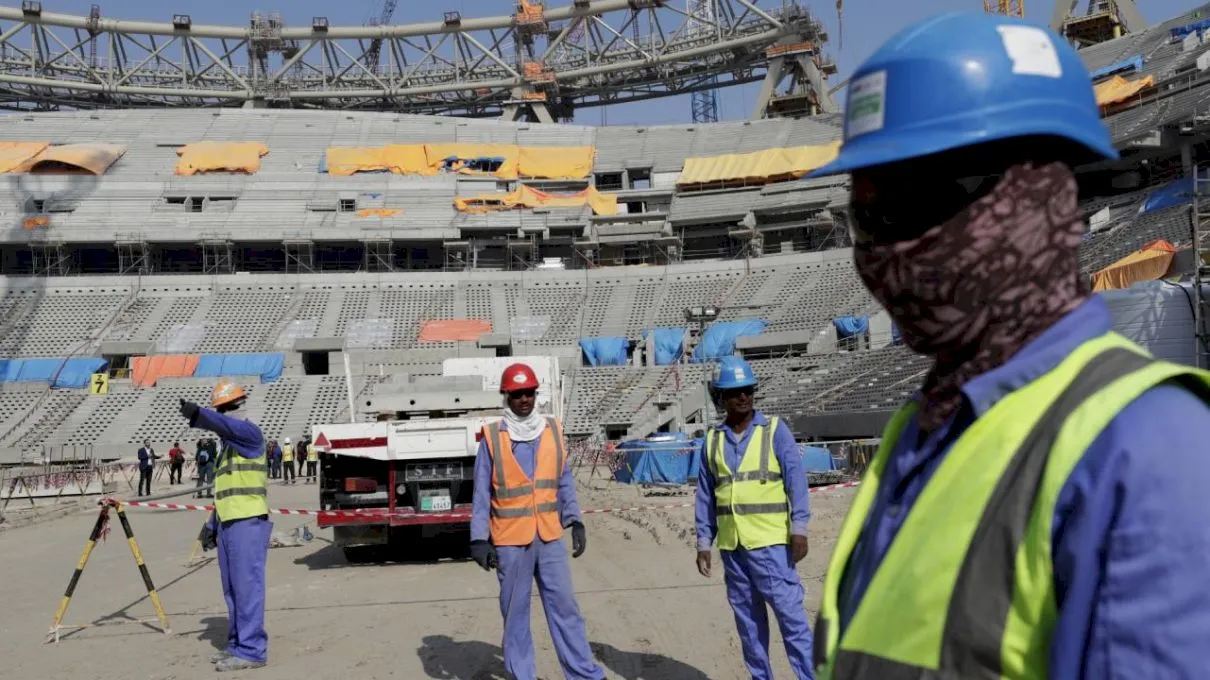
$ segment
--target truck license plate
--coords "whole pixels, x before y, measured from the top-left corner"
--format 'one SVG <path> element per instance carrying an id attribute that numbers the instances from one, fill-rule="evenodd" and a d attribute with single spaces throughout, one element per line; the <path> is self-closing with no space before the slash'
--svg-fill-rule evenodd
<path id="1" fill-rule="evenodd" d="M 428 496 L 421 498 L 421 510 L 427 512 L 447 512 L 452 509 L 452 505 L 450 496 Z"/>

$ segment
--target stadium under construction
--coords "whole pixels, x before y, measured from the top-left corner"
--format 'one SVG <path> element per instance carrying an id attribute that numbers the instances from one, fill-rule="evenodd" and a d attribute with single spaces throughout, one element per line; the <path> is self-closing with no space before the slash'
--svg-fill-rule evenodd
<path id="1" fill-rule="evenodd" d="M 0 9 L 0 167 L 0 276 L 0 465 L 77 456 L 101 459 L 128 456 L 135 442 L 196 439 L 177 415 L 178 398 L 200 400 L 218 371 L 249 376 L 250 414 L 272 438 L 348 417 L 351 404 L 395 377 L 438 375 L 444 358 L 544 354 L 562 358 L 567 434 L 599 442 L 695 428 L 714 417 L 704 385 L 711 358 L 739 351 L 762 376 L 761 405 L 790 419 L 799 435 L 813 439 L 875 437 L 894 407 L 916 389 L 929 364 L 899 344 L 889 319 L 857 280 L 848 247 L 847 178 L 804 179 L 841 141 L 827 31 L 818 17 L 798 3 L 715 0 L 708 15 L 656 0 L 576 0 L 558 8 L 524 1 L 505 17 L 468 17 L 451 11 L 429 23 L 340 27 L 319 16 L 296 25 L 275 14 L 254 14 L 246 26 L 204 25 L 183 14 L 161 23 L 54 13 L 38 1 Z M 1206 364 L 1206 193 L 1210 130 L 1210 5 L 1146 28 L 1131 3 L 1093 3 L 1087 14 L 1057 11 L 1054 25 L 1078 45 L 1122 160 L 1080 168 L 1089 228 L 1080 264 L 1117 313 L 1118 327 L 1162 357 Z M 568 122 L 581 109 L 746 84 L 761 83 L 748 121 L 589 127 Z"/>

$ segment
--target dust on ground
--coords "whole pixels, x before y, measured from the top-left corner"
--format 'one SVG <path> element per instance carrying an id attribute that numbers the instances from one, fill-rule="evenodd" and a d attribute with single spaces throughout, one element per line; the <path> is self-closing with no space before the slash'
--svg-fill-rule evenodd
<path id="1" fill-rule="evenodd" d="M 171 623 L 172 635 L 163 635 L 115 517 L 108 540 L 98 544 L 76 590 L 64 623 L 93 625 L 77 631 L 65 631 L 58 645 L 43 644 L 46 631 L 97 515 L 95 509 L 0 533 L 0 656 L 6 679 L 170 680 L 217 677 L 207 659 L 225 644 L 227 624 L 216 561 L 210 555 L 187 566 L 204 513 L 131 509 L 126 511 Z M 506 677 L 501 657 L 497 579 L 463 558 L 351 565 L 331 542 L 331 530 L 315 529 L 312 518 L 274 515 L 275 531 L 287 531 L 309 523 L 316 538 L 304 547 L 269 550 L 266 625 L 270 638 L 268 667 L 227 675 L 268 680 L 308 678 L 484 680 Z M 691 507 L 585 515 L 589 548 L 572 566 L 576 590 L 594 652 L 610 678 L 637 680 L 735 679 L 747 677 L 716 557 L 714 576 L 706 580 L 696 573 Z M 814 619 L 827 560 L 854 488 L 812 493 L 811 554 L 798 566 L 807 590 L 806 605 Z M 691 503 L 691 490 L 650 492 L 580 474 L 579 495 L 582 508 Z M 554 680 L 562 677 L 535 590 L 532 621 L 540 677 Z M 315 485 L 271 483 L 271 507 L 316 508 L 318 492 Z M 776 677 L 792 677 L 774 624 L 771 651 Z"/>

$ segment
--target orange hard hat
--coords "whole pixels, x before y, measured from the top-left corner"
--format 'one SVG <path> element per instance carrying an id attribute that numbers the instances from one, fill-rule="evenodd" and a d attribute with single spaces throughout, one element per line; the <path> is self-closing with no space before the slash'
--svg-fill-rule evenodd
<path id="1" fill-rule="evenodd" d="M 238 384 L 228 379 L 221 379 L 214 387 L 212 391 L 211 405 L 216 408 L 222 405 L 231 403 L 237 400 L 245 398 L 247 395 L 246 391 Z"/>
<path id="2" fill-rule="evenodd" d="M 516 391 L 539 388 L 539 382 L 532 368 L 523 363 L 514 363 L 505 368 L 501 378 L 500 393 L 510 393 Z"/>

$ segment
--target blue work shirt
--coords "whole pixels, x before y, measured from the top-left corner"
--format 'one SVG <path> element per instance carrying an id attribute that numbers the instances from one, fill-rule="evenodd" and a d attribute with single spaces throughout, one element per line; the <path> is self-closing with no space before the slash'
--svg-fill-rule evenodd
<path id="1" fill-rule="evenodd" d="M 780 421 L 772 437 L 773 452 L 780 467 L 787 496 L 790 504 L 791 535 L 806 536 L 810 516 L 808 482 L 802 463 L 802 456 L 789 428 L 784 421 Z M 710 470 L 708 454 L 709 437 L 706 437 L 697 454 L 700 460 L 695 507 L 696 532 L 699 552 L 710 550 L 717 534 L 715 495 L 716 480 Z M 767 426 L 771 420 L 758 410 L 743 433 L 736 433 L 723 422 L 712 427 L 724 434 L 723 447 L 724 460 L 731 471 L 738 470 L 742 458 L 756 425 Z"/>
<path id="2" fill-rule="evenodd" d="M 1091 445 L 1060 491 L 1054 516 L 1052 542 L 1058 618 L 1051 645 L 1049 677 L 1098 679 L 1203 677 L 1210 666 L 1210 585 L 1204 570 L 1210 562 L 1210 408 L 1188 390 L 1165 383 L 1146 392 L 1121 411 Z M 873 575 L 912 506 L 956 439 L 1001 399 L 1054 368 L 1080 344 L 1111 331 L 1111 317 L 1104 301 L 1095 296 L 1063 318 L 999 367 L 966 383 L 962 407 L 947 423 L 921 441 L 915 418 L 906 426 L 887 465 L 876 498 L 845 572 L 840 589 L 841 630 L 847 626 Z"/>
<path id="3" fill-rule="evenodd" d="M 209 431 L 219 436 L 220 440 L 219 445 L 220 457 L 224 451 L 233 450 L 243 457 L 253 459 L 261 456 L 264 452 L 265 442 L 261 430 L 255 425 L 245 420 L 227 415 L 205 408 L 199 408 L 197 417 L 192 424 L 193 427 Z M 210 521 L 212 528 L 217 516 L 217 509 L 211 516 Z M 216 462 L 211 460 L 207 465 L 212 465 Z"/>
<path id="4" fill-rule="evenodd" d="M 471 525 L 471 541 L 490 540 L 490 513 L 492 468 L 493 462 L 486 441 L 481 441 L 478 448 L 474 471 L 474 486 Z M 576 491 L 574 478 L 569 460 L 565 460 L 557 491 L 561 525 L 565 528 L 582 519 Z M 533 480 L 536 461 L 537 445 L 542 437 L 528 442 L 512 441 L 512 454 L 528 479 Z M 500 422 L 501 432 L 507 432 L 506 423 Z"/>

